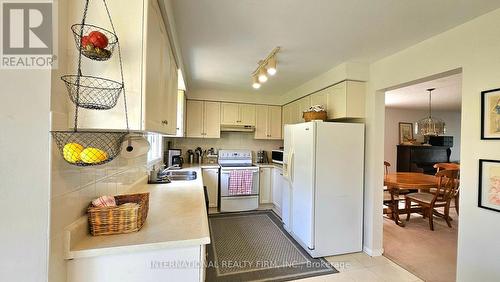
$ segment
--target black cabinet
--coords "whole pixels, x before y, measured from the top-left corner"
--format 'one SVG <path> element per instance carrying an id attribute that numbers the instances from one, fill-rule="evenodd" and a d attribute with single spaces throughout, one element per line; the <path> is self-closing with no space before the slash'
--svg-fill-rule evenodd
<path id="1" fill-rule="evenodd" d="M 450 162 L 451 148 L 446 146 L 419 146 L 397 145 L 397 172 L 422 172 L 428 174 L 434 174 L 436 170 L 432 167 L 436 163 L 443 163 Z"/>

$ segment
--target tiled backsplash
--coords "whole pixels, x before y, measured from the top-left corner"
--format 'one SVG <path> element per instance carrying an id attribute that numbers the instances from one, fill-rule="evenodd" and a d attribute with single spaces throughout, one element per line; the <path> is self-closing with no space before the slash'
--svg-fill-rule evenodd
<path id="1" fill-rule="evenodd" d="M 65 162 L 56 148 L 55 144 L 53 144 L 51 160 L 51 192 L 50 253 L 50 258 L 49 281 L 62 282 L 66 281 L 66 263 L 64 259 L 63 246 L 64 228 L 86 214 L 86 209 L 91 200 L 102 195 L 112 195 L 123 194 L 132 187 L 130 186 L 143 177 L 147 175 L 147 157 L 143 156 L 133 159 L 126 159 L 119 156 L 114 160 L 108 164 L 92 167 L 79 167 L 71 165 Z"/>
<path id="2" fill-rule="evenodd" d="M 254 133 L 238 132 L 222 132 L 220 139 L 185 138 L 165 138 L 165 142 L 172 141 L 172 148 L 181 149 L 185 159 L 186 157 L 186 153 L 188 149 L 196 150 L 196 147 L 200 147 L 204 150 L 212 148 L 217 150 L 222 149 L 245 149 L 252 150 L 254 154 L 254 160 L 255 162 L 256 152 L 260 150 L 270 151 L 283 146 L 283 140 L 258 140 L 254 139 Z M 268 156 L 270 159 L 270 155 L 268 152 Z M 163 147 L 167 149 L 167 146 Z"/>

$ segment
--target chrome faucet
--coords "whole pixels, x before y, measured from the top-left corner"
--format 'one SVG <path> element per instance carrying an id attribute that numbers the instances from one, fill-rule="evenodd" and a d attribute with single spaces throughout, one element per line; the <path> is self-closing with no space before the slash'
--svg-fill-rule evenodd
<path id="1" fill-rule="evenodd" d="M 158 171 L 158 178 L 164 177 L 165 174 L 170 170 L 177 170 L 182 168 L 177 164 L 175 165 L 174 165 L 167 167 L 164 169 L 160 171 Z"/>
<path id="2" fill-rule="evenodd" d="M 156 170 L 156 166 L 153 166 L 151 172 L 150 170 L 148 182 L 153 184 L 156 183 L 169 183 L 171 182 L 168 176 L 166 175 L 169 170 L 180 169 L 180 165 L 173 165 L 162 170 L 160 169 Z"/>

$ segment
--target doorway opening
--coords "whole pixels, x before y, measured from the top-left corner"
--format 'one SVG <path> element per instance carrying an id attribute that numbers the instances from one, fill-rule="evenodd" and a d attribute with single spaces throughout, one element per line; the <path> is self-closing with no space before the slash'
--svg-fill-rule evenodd
<path id="1" fill-rule="evenodd" d="M 385 256 L 425 281 L 456 281 L 457 244 L 459 217 L 459 176 L 461 127 L 462 75 L 460 71 L 453 71 L 399 87 L 385 92 L 385 126 L 384 157 L 385 161 L 384 194 L 383 245 Z M 436 176 L 437 171 L 444 169 L 457 170 L 456 172 L 442 172 Z M 445 125 L 444 133 L 440 127 L 439 118 Z M 442 173 L 443 184 L 439 185 L 437 180 Z M 432 121 L 422 122 L 430 117 Z"/>

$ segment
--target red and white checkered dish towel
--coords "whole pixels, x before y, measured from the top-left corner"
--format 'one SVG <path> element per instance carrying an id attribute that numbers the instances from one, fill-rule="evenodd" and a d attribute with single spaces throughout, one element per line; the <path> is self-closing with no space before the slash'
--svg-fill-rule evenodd
<path id="1" fill-rule="evenodd" d="M 229 185 L 229 195 L 248 195 L 252 194 L 253 172 L 249 170 L 230 170 Z"/>

